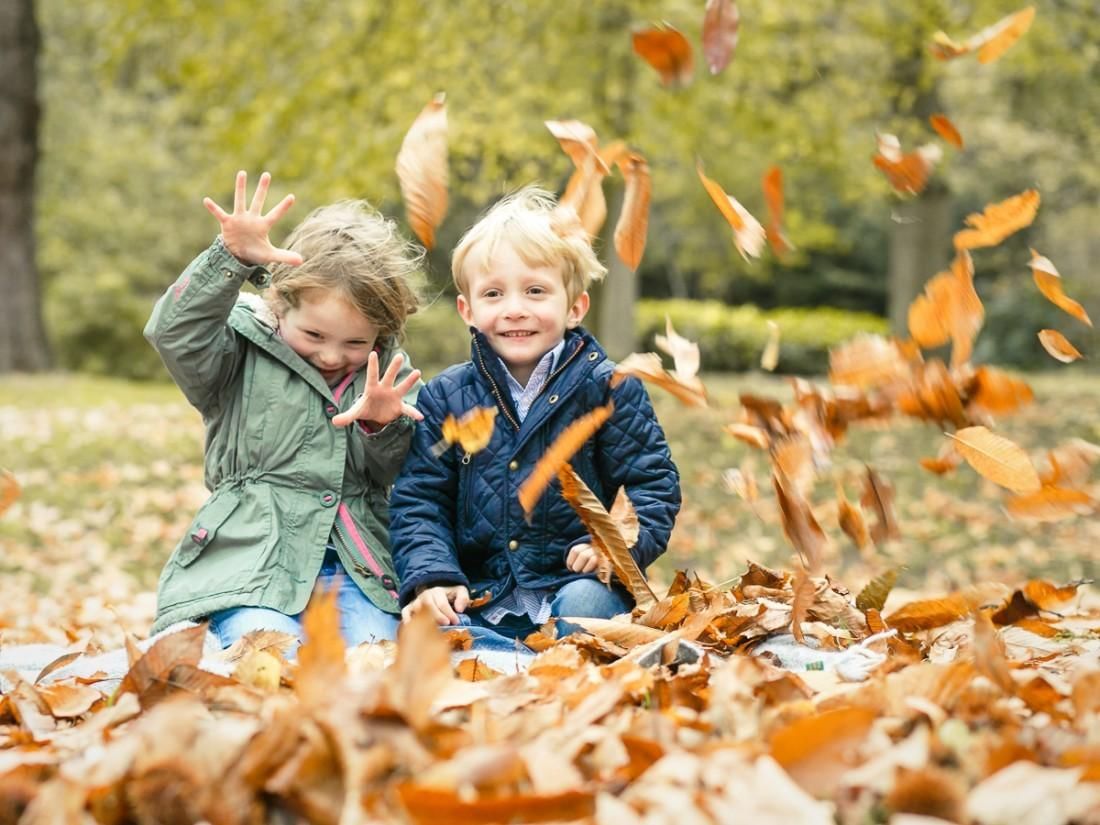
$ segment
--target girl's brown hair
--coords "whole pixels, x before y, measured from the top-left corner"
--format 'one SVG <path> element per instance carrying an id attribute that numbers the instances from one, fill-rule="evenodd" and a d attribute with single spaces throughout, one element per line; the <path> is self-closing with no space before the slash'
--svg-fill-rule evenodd
<path id="1" fill-rule="evenodd" d="M 283 246 L 301 254 L 304 260 L 300 267 L 277 263 L 271 267 L 271 286 L 265 293 L 265 298 L 277 316 L 282 317 L 288 308 L 299 307 L 302 293 L 309 289 L 339 290 L 368 321 L 378 328 L 379 337 L 401 338 L 407 319 L 421 307 L 421 264 L 425 253 L 400 236 L 394 221 L 386 219 L 363 200 L 345 200 L 313 210 L 289 235 Z"/>

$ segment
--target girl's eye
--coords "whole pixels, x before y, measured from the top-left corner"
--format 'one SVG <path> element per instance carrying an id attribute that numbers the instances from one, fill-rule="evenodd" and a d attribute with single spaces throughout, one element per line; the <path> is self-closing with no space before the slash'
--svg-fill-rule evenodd
<path id="1" fill-rule="evenodd" d="M 306 331 L 306 335 L 310 338 L 314 340 L 322 338 L 320 334 L 314 331 Z"/>

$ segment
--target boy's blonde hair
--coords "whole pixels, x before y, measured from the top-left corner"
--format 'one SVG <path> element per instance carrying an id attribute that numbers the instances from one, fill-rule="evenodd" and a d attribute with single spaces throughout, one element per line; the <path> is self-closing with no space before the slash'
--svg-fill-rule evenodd
<path id="1" fill-rule="evenodd" d="M 420 270 L 424 253 L 401 237 L 394 222 L 385 218 L 363 200 L 345 200 L 315 209 L 289 235 L 283 246 L 302 254 L 303 262 L 299 267 L 278 263 L 271 267 L 271 284 L 264 296 L 278 317 L 282 317 L 287 309 L 299 307 L 302 293 L 309 289 L 339 290 L 358 311 L 378 329 L 379 338 L 402 337 L 407 319 L 421 307 Z"/>
<path id="2" fill-rule="evenodd" d="M 481 247 L 481 266 L 487 267 L 498 245 L 507 242 L 525 263 L 532 267 L 560 266 L 570 305 L 595 281 L 603 278 L 607 271 L 595 255 L 587 235 L 574 210 L 558 206 L 552 194 L 535 186 L 528 186 L 499 200 L 462 238 L 454 250 L 452 258 L 452 274 L 456 289 L 468 298 L 469 277 L 466 271 L 467 259 L 473 249 Z"/>

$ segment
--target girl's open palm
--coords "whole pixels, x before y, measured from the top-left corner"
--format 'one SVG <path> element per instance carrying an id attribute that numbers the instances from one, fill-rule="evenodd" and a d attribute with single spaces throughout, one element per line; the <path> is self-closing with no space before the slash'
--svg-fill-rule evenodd
<path id="1" fill-rule="evenodd" d="M 379 380 L 379 365 L 377 353 L 372 351 L 368 357 L 366 389 L 350 409 L 332 418 L 335 426 L 345 426 L 358 419 L 380 427 L 386 425 L 404 414 L 418 421 L 423 419 L 423 415 L 414 407 L 404 402 L 404 396 L 415 386 L 422 372 L 416 368 L 401 381 L 395 384 L 396 378 L 404 361 L 403 355 L 398 354 L 392 359 L 384 375 Z"/>
<path id="2" fill-rule="evenodd" d="M 227 213 L 209 197 L 203 199 L 203 204 L 219 222 L 223 241 L 229 252 L 245 264 L 262 264 L 279 262 L 297 266 L 302 263 L 301 254 L 273 246 L 269 238 L 269 230 L 294 204 L 294 195 L 287 195 L 265 215 L 262 208 L 270 185 L 271 177 L 266 171 L 260 177 L 251 204 L 245 209 L 247 174 L 244 170 L 237 172 L 232 213 Z"/>

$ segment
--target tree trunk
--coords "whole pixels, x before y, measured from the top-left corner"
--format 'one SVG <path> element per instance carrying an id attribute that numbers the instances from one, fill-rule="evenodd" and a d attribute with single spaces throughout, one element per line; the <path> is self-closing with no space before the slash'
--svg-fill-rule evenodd
<path id="1" fill-rule="evenodd" d="M 34 184 L 39 116 L 36 63 L 39 45 L 39 34 L 34 15 L 34 0 L 9 0 L 0 3 L 0 297 L 0 373 L 16 371 L 39 371 L 49 368 L 49 353 L 42 318 L 39 286 L 35 261 L 34 226 Z"/>
<path id="2" fill-rule="evenodd" d="M 952 202 L 949 190 L 933 182 L 919 197 L 899 203 L 893 210 L 893 224 L 890 239 L 888 283 L 888 313 L 892 331 L 903 338 L 907 336 L 908 306 L 922 290 L 928 279 L 947 266 L 949 258 L 949 241 L 951 228 Z"/>
<path id="3" fill-rule="evenodd" d="M 638 292 L 638 280 L 636 274 L 625 265 L 614 251 L 613 237 L 614 225 L 622 208 L 624 196 L 624 186 L 616 179 L 607 185 L 610 192 L 608 207 L 608 219 L 603 232 L 605 255 L 605 261 L 608 271 L 604 281 L 598 288 L 598 299 L 595 306 L 600 343 L 612 359 L 620 360 L 635 350 L 635 321 Z"/>

